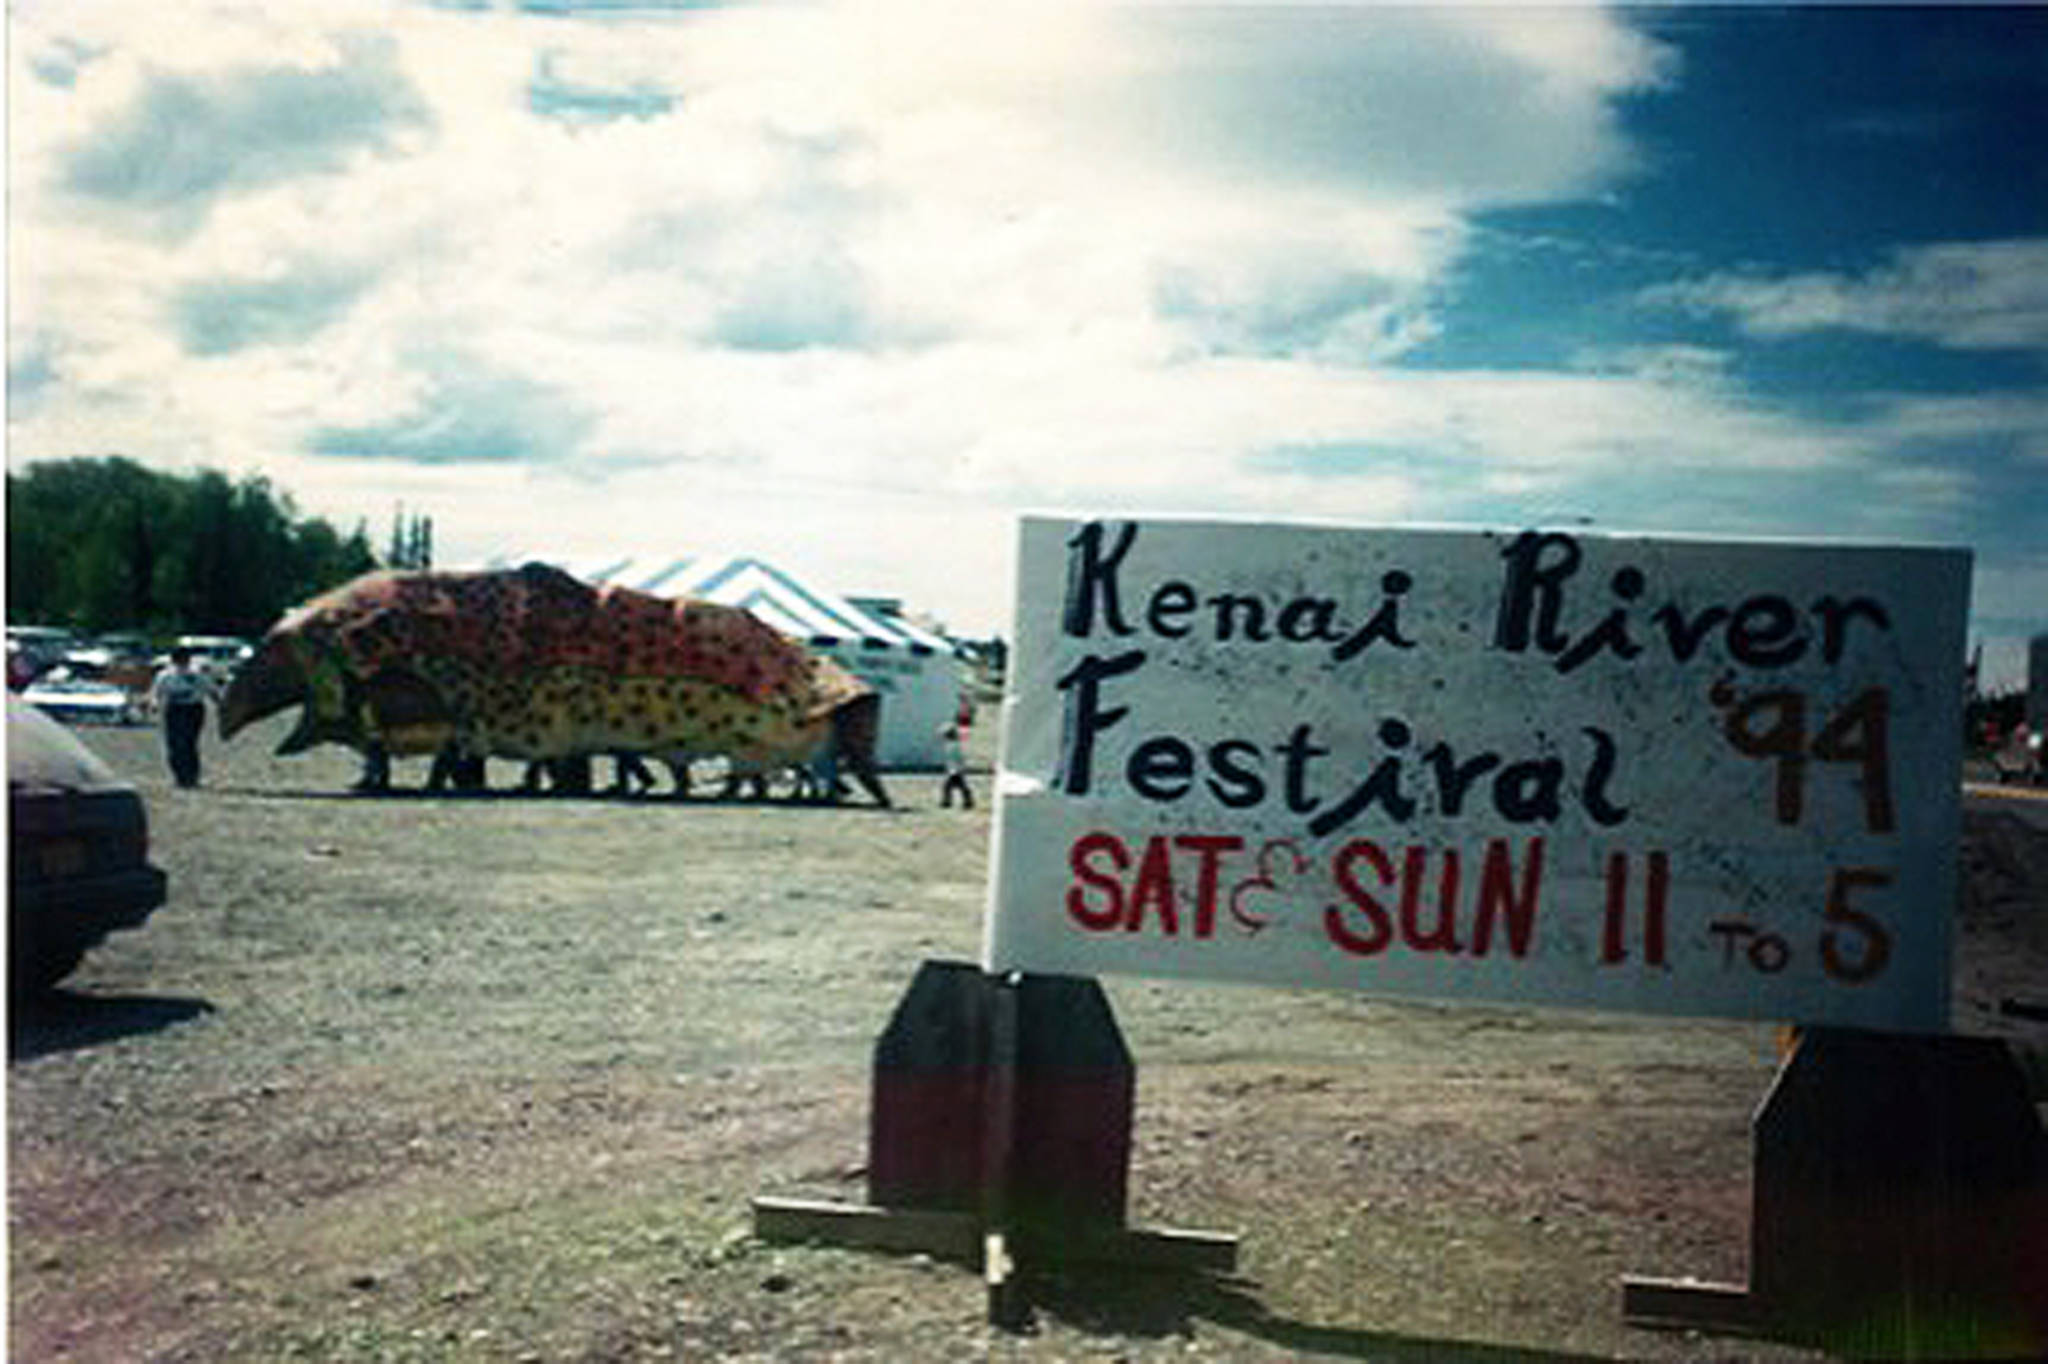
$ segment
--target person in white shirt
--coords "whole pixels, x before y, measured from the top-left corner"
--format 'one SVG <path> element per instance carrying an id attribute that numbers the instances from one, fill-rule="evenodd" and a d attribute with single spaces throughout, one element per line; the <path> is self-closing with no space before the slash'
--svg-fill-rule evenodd
<path id="1" fill-rule="evenodd" d="M 189 789 L 199 785 L 201 774 L 200 735 L 204 724 L 207 700 L 215 695 L 211 679 L 193 666 L 192 650 L 182 647 L 172 650 L 170 666 L 161 671 L 153 681 L 150 694 L 151 706 L 161 717 L 169 766 L 177 786 Z"/>

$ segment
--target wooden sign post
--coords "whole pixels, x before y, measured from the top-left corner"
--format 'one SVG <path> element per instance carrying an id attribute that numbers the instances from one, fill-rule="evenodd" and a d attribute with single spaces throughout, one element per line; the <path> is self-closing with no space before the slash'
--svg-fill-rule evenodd
<path id="1" fill-rule="evenodd" d="M 1861 1358 L 2036 1358 L 2048 1353 L 2048 1146 L 2017 1064 L 2005 1044 L 1993 1038 L 1882 1034 L 1824 1028 L 1805 1031 L 1756 1116 L 1749 1283 L 1742 1286 L 1647 1278 L 1624 1280 L 1623 1317 L 1640 1325 L 1730 1330 L 1813 1343 Z"/>
<path id="2" fill-rule="evenodd" d="M 1069 976 L 995 976 L 970 963 L 926 961 L 874 1045 L 866 1205 L 766 1197 L 753 1200 L 756 1233 L 770 1240 L 814 1240 L 896 1252 L 919 1251 L 983 1267 L 991 1325 L 1020 1329 L 1030 1312 L 1019 1273 L 1020 1265 L 1097 1264 L 1170 1271 L 1227 1272 L 1237 1263 L 1235 1237 L 1182 1229 L 1129 1227 L 1125 1218 L 1135 1085 L 1131 1058 L 1099 982 Z"/>

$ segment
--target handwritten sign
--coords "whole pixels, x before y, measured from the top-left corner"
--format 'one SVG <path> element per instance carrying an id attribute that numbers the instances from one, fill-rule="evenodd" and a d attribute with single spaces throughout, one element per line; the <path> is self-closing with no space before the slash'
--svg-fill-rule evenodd
<path id="1" fill-rule="evenodd" d="M 985 959 L 991 970 L 1185 977 L 1341 988 L 1377 993 L 1941 1031 L 1947 1022 L 1969 555 L 1955 550 L 1636 538 L 1557 532 L 1406 531 L 1166 520 L 1078 522 L 1034 517 L 1024 522 Z"/>

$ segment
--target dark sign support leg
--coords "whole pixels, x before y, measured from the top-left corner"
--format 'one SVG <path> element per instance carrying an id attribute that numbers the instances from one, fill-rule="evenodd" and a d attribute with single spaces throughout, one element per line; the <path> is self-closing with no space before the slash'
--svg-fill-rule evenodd
<path id="1" fill-rule="evenodd" d="M 1755 1117 L 1750 1280 L 1746 1287 L 1639 1278 L 1623 1280 L 1623 1317 L 1637 1325 L 1735 1331 L 1807 1343 L 1869 1357 L 2048 1357 L 2048 1140 L 2008 1046 L 1997 1039 L 1957 1036 L 1903 1036 L 1833 1028 L 1806 1029 Z"/>
<path id="2" fill-rule="evenodd" d="M 1017 1174 L 1016 1150 L 1020 1051 L 1021 978 L 1012 976 L 989 981 L 992 996 L 990 1052 L 985 1084 L 986 1102 L 981 1200 L 984 1278 L 987 1290 L 987 1321 L 1003 1330 L 1020 1331 L 1028 1324 L 1029 1307 L 1022 1294 L 1013 1257 L 1011 1193 Z"/>
<path id="3" fill-rule="evenodd" d="M 766 1241 L 815 1241 L 896 1252 L 920 1251 L 983 1266 L 990 1325 L 1016 1331 L 1028 1325 L 1030 1306 L 1021 1272 L 1035 1265 L 1103 1263 L 1165 1271 L 1231 1272 L 1236 1267 L 1236 1237 L 1200 1231 L 1128 1228 L 1124 1220 L 1135 1087 L 1135 1070 L 1104 993 L 1092 978 L 991 974 L 970 964 L 926 961 L 876 1043 L 869 1134 L 869 1201 L 865 1206 L 763 1196 L 753 1202 L 755 1232 Z"/>

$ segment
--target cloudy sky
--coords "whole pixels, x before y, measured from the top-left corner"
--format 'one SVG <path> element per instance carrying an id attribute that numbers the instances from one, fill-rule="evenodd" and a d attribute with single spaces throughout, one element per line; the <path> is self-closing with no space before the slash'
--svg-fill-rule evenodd
<path id="1" fill-rule="evenodd" d="M 8 461 L 118 452 L 161 467 L 265 474 L 306 512 L 385 536 L 396 506 L 433 516 L 444 564 L 530 550 L 566 557 L 745 549 L 852 592 L 896 593 L 968 634 L 1007 629 L 1016 510 L 1152 511 L 1836 537 L 1970 545 L 1978 552 L 1974 627 L 1995 677 L 2018 679 L 2020 640 L 2048 624 L 2048 169 L 2037 135 L 2048 100 L 2048 10 L 1188 4 L 666 4 L 597 0 L 10 1 Z"/>

